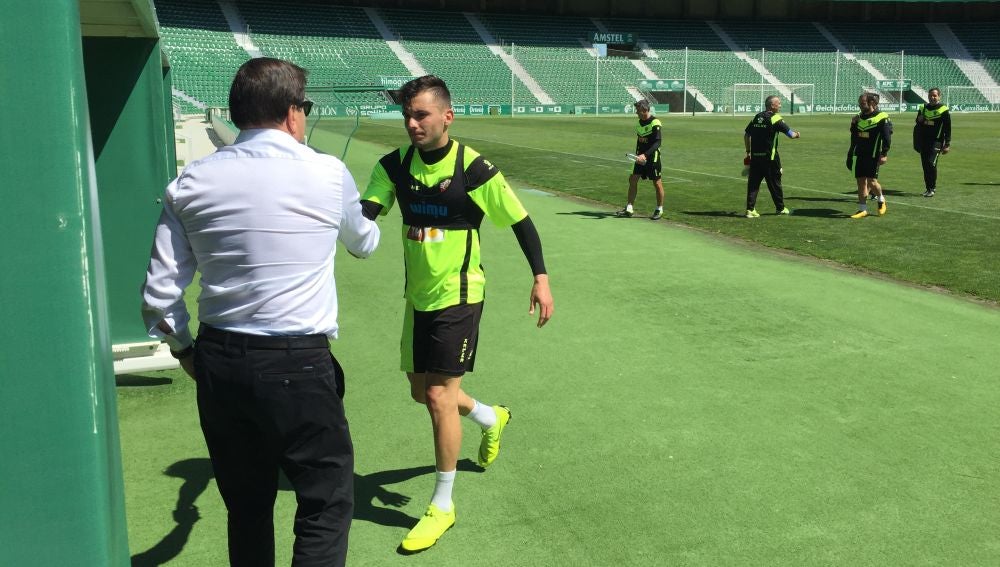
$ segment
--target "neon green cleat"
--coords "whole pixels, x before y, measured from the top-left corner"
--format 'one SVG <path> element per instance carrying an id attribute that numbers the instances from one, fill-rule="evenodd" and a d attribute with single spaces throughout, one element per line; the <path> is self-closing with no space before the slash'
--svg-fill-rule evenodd
<path id="1" fill-rule="evenodd" d="M 499 452 L 502 433 L 511 418 L 511 412 L 506 406 L 494 405 L 493 408 L 497 417 L 496 423 L 491 427 L 483 430 L 477 462 L 480 467 L 485 468 L 489 466 L 496 458 Z"/>
<path id="2" fill-rule="evenodd" d="M 776 212 L 777 215 L 789 215 L 791 214 L 790 210 L 786 207 L 785 207 L 779 211 Z"/>
<path id="3" fill-rule="evenodd" d="M 749 209 L 751 210 L 746 210 L 745 217 L 748 218 L 759 218 L 760 216 L 758 212 L 754 209 Z"/>
<path id="4" fill-rule="evenodd" d="M 454 504 L 449 512 L 444 512 L 431 503 L 424 515 L 405 537 L 401 544 L 402 549 L 409 552 L 415 552 L 427 549 L 434 545 L 447 530 L 454 525 L 456 518 L 455 508 Z"/>

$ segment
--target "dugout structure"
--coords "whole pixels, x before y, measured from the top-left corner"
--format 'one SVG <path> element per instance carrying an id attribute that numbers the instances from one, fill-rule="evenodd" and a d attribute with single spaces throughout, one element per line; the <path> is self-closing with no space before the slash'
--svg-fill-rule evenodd
<path id="1" fill-rule="evenodd" d="M 737 83 L 728 88 L 726 98 L 730 114 L 755 114 L 764 111 L 764 100 L 769 96 L 775 95 L 781 98 L 783 108 L 782 112 L 786 114 L 801 114 L 814 112 L 815 106 L 815 85 L 810 83 L 796 84 L 774 83 Z"/>
<path id="2" fill-rule="evenodd" d="M 79 565 L 113 567 L 130 565 L 111 343 L 146 336 L 139 312 L 139 294 L 163 188 L 176 169 L 169 83 L 171 73 L 161 53 L 155 13 L 151 0 L 7 2 L 0 24 L 0 91 L 13 106 L 3 130 L 5 152 L 0 159 L 7 191 L 1 313 L 7 329 L 3 354 L 5 384 L 0 404 L 2 466 L 0 470 L 0 565 Z"/>

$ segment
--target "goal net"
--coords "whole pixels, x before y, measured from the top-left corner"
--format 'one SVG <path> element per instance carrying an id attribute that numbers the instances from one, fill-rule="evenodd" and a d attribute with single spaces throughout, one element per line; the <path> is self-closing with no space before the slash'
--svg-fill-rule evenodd
<path id="1" fill-rule="evenodd" d="M 948 105 L 951 110 L 958 112 L 993 112 L 1000 111 L 1000 87 L 946 86 L 944 94 L 944 103 Z"/>
<path id="2" fill-rule="evenodd" d="M 782 113 L 789 114 L 813 113 L 815 105 L 815 84 L 761 83 L 736 83 L 727 89 L 726 103 L 731 114 L 754 114 L 764 110 L 764 100 L 769 96 L 779 96 L 782 103 Z"/>

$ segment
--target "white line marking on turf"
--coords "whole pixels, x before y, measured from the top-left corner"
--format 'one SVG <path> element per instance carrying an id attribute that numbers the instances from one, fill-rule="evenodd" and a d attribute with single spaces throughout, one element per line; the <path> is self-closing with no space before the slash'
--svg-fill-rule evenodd
<path id="1" fill-rule="evenodd" d="M 489 139 L 466 136 L 458 136 L 463 139 L 468 139 L 550 153 L 608 161 L 619 162 L 620 158 L 612 158 L 601 156 L 593 156 L 534 147 Z M 889 203 L 895 206 L 903 206 L 926 210 L 944 212 L 993 220 L 1000 220 L 1000 217 L 987 215 L 971 212 L 935 207 L 930 207 L 893 200 Z M 736 181 L 745 181 L 745 178 L 669 167 L 663 167 L 663 169 L 685 173 L 712 177 Z M 843 196 L 847 194 L 810 188 L 801 186 L 784 184 L 784 187 L 827 195 Z M 398 127 L 375 122 L 376 125 L 388 127 Z"/>

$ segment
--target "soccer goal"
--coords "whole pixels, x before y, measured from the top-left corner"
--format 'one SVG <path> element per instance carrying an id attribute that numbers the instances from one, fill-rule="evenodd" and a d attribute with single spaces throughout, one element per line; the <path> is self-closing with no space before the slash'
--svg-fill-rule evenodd
<path id="1" fill-rule="evenodd" d="M 780 97 L 782 102 L 782 113 L 789 114 L 812 113 L 815 107 L 815 84 L 757 83 L 736 83 L 727 89 L 727 100 L 731 101 L 730 110 L 732 114 L 753 114 L 764 110 L 764 101 L 768 96 L 775 95 Z"/>
<path id="2" fill-rule="evenodd" d="M 950 109 L 959 112 L 993 112 L 1000 111 L 1000 87 L 946 86 L 944 101 Z"/>

